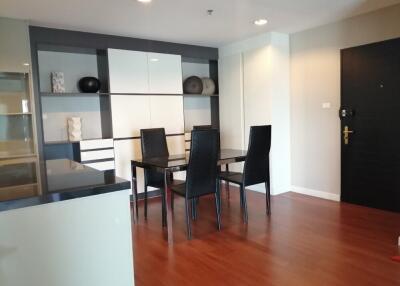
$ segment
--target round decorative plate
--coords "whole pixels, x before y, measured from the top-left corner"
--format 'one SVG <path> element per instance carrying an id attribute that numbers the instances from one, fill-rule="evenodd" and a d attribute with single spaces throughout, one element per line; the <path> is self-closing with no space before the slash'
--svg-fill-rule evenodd
<path id="1" fill-rule="evenodd" d="M 190 76 L 184 81 L 183 86 L 183 90 L 185 94 L 201 94 L 203 90 L 203 84 L 202 79 L 196 76 Z"/>
<path id="2" fill-rule="evenodd" d="M 213 95 L 215 92 L 216 88 L 215 83 L 213 79 L 204 77 L 203 79 L 202 77 L 203 89 L 202 94 L 207 95 Z"/>

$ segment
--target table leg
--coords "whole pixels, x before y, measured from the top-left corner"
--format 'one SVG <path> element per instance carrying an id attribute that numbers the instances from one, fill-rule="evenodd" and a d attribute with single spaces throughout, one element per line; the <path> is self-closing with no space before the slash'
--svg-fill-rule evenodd
<path id="1" fill-rule="evenodd" d="M 169 173 L 166 169 L 164 172 L 164 190 L 165 194 L 164 195 L 166 214 L 167 235 L 167 237 L 168 243 L 172 244 L 173 242 L 173 238 L 172 219 L 172 213 L 171 204 L 167 202 L 172 200 L 171 199 L 171 191 L 168 190 L 168 173 Z"/>
<path id="2" fill-rule="evenodd" d="M 230 199 L 230 193 L 229 182 L 227 181 L 225 181 L 226 187 L 227 198 Z M 229 164 L 226 164 L 226 172 L 229 172 Z"/>
<path id="3" fill-rule="evenodd" d="M 131 166 L 132 182 L 132 186 L 131 186 L 134 199 L 134 214 L 136 211 L 136 218 L 138 221 L 138 198 L 137 183 L 136 166 L 132 165 Z"/>

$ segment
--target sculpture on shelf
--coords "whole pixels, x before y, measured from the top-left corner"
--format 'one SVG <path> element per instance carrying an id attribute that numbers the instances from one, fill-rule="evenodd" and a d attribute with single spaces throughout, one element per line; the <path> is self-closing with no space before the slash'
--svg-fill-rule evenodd
<path id="1" fill-rule="evenodd" d="M 81 141 L 82 139 L 82 122 L 80 117 L 71 117 L 70 119 L 69 117 L 67 121 L 68 125 L 68 137 L 69 141 L 73 142 L 76 141 Z"/>
<path id="2" fill-rule="evenodd" d="M 202 79 L 196 76 L 190 76 L 184 81 L 183 86 L 183 90 L 185 94 L 201 94 L 203 90 L 203 84 Z"/>
<path id="3" fill-rule="evenodd" d="M 65 86 L 64 73 L 62 72 L 52 72 L 51 74 L 52 92 L 55 93 L 64 93 L 65 91 Z"/>
<path id="4" fill-rule="evenodd" d="M 215 92 L 216 88 L 214 80 L 210 78 L 204 77 L 203 76 L 202 81 L 203 88 L 202 93 L 204 95 L 213 95 Z"/>
<path id="5" fill-rule="evenodd" d="M 78 83 L 78 86 L 81 92 L 86 93 L 95 93 L 99 91 L 101 84 L 100 86 L 100 82 L 97 78 L 93 77 L 84 77 L 80 79 Z"/>

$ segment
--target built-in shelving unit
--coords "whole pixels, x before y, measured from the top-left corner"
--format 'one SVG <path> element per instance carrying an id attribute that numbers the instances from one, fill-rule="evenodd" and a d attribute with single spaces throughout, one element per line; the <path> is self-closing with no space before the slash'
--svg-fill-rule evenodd
<path id="1" fill-rule="evenodd" d="M 167 134 L 176 134 L 167 138 L 172 152 L 180 149 L 184 143 L 183 132 L 192 125 L 205 125 L 210 124 L 219 129 L 218 108 L 218 50 L 214 48 L 199 47 L 188 45 L 104 35 L 35 27 L 30 27 L 30 34 L 33 63 L 32 67 L 37 76 L 34 86 L 37 93 L 36 104 L 41 121 L 37 124 L 40 136 L 39 145 L 42 159 L 67 158 L 74 159 L 80 144 L 68 141 L 66 128 L 66 117 L 77 116 L 83 118 L 82 133 L 84 140 L 113 138 L 116 172 L 118 176 L 129 178 L 130 168 L 129 158 L 140 151 L 140 140 L 137 133 L 138 128 L 165 127 Z M 192 94 L 183 94 L 182 81 L 191 74 L 213 78 L 217 86 L 216 94 L 211 96 Z M 79 79 L 85 76 L 93 76 L 99 78 L 102 87 L 98 93 L 81 93 L 77 87 Z M 64 72 L 66 93 L 52 93 L 50 81 L 50 74 L 57 71 Z M 90 125 L 90 130 L 85 128 Z"/>
<path id="2" fill-rule="evenodd" d="M 107 59 L 104 51 L 96 49 L 86 49 L 78 47 L 67 47 L 60 45 L 51 45 L 47 44 L 38 46 L 38 64 L 39 86 L 43 127 L 43 143 L 45 150 L 44 154 L 46 159 L 55 158 L 56 149 L 71 149 L 73 146 L 67 146 L 73 143 L 68 141 L 67 121 L 69 117 L 80 117 L 82 120 L 82 135 L 83 139 L 107 138 L 112 138 L 112 131 L 110 119 L 110 104 L 107 75 L 106 64 Z M 78 83 L 79 79 L 86 76 L 92 76 L 101 79 L 101 88 L 100 92 L 94 93 L 82 93 L 78 88 Z M 64 73 L 65 92 L 61 93 L 56 93 L 52 92 L 51 81 L 51 73 L 56 71 Z M 65 156 L 65 150 L 60 152 L 61 156 Z M 49 147 L 49 145 L 59 145 Z"/>
<path id="3" fill-rule="evenodd" d="M 200 125 L 211 125 L 215 128 L 219 129 L 218 94 L 218 62 L 214 59 L 206 59 L 188 58 L 182 58 L 182 65 L 183 81 L 190 76 L 209 77 L 213 79 L 216 85 L 216 89 L 215 94 L 211 95 L 195 94 L 184 94 L 185 131 L 186 132 L 190 132 L 193 128 L 193 126 Z"/>

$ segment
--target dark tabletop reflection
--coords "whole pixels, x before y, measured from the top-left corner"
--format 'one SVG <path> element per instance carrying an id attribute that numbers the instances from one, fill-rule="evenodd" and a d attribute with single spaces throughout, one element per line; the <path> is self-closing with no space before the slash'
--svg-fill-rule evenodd
<path id="1" fill-rule="evenodd" d="M 46 170 L 46 181 L 43 185 L 42 194 L 28 196 L 25 194 L 12 200 L 4 201 L 0 201 L 0 211 L 7 210 L 41 204 L 54 202 L 106 193 L 126 189 L 130 189 L 130 182 L 116 177 L 114 170 L 100 171 L 94 169 L 73 161 L 64 159 L 58 160 L 48 160 L 43 163 L 44 170 Z"/>

